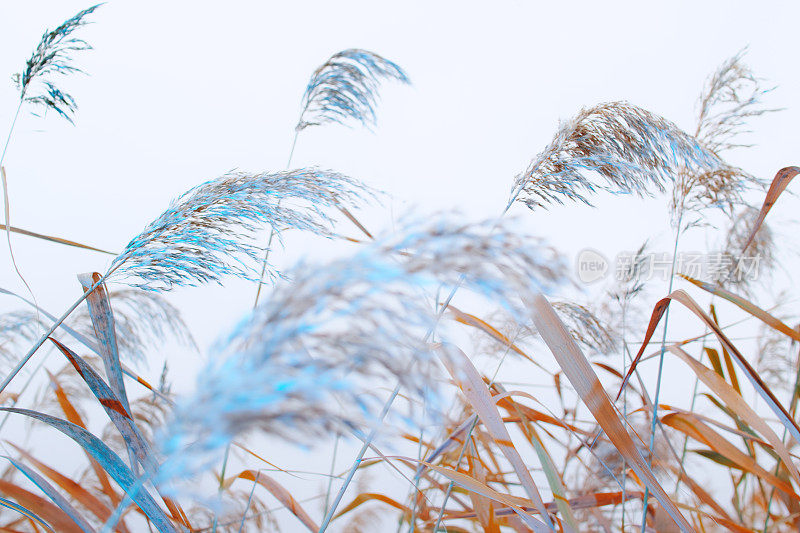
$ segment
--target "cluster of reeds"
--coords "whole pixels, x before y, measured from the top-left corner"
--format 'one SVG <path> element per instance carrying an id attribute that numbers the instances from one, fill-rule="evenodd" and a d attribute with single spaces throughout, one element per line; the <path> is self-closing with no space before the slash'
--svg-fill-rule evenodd
<path id="1" fill-rule="evenodd" d="M 628 102 L 603 103 L 581 110 L 559 127 L 553 139 L 510 184 L 511 197 L 496 219 L 468 222 L 455 213 L 404 217 L 392 230 L 373 237 L 352 212 L 377 197 L 367 184 L 335 172 L 313 168 L 225 175 L 196 186 L 175 200 L 100 271 L 79 276 L 83 290 L 72 307 L 57 317 L 24 296 L 0 288 L 22 308 L 0 316 L 0 357 L 4 366 L 0 431 L 11 416 L 29 419 L 28 435 L 63 434 L 86 457 L 55 466 L 41 461 L 36 439 L 2 441 L 7 466 L 0 477 L 0 531 L 264 531 L 286 526 L 299 530 L 375 531 L 389 526 L 406 531 L 787 531 L 800 529 L 799 427 L 796 421 L 800 384 L 800 328 L 791 326 L 787 304 L 770 311 L 750 280 L 737 275 L 744 254 L 758 255 L 765 276 L 777 262 L 776 241 L 764 219 L 800 168 L 781 168 L 770 186 L 724 160 L 752 118 L 772 110 L 760 103 L 766 91 L 744 64 L 742 52 L 722 64 L 702 91 L 695 133 Z M 569 267 L 556 249 L 504 215 L 517 203 L 536 209 L 590 200 L 602 192 L 668 196 L 678 252 L 680 236 L 698 227 L 719 235 L 720 249 L 732 261 L 716 280 L 695 279 L 673 265 L 667 287 L 647 280 L 647 243 L 634 254 L 626 270 L 592 303 L 574 301 Z M 191 392 L 176 396 L 166 364 L 156 384 L 135 370 L 162 344 L 174 341 L 199 351 L 179 312 L 163 294 L 175 287 L 227 282 L 232 276 L 252 281 L 257 304 L 230 331 L 221 331 Z M 375 125 L 378 92 L 383 81 L 410 82 L 402 68 L 370 51 L 351 49 L 335 54 L 314 72 L 303 97 L 296 132 L 328 123 Z M 51 76 L 75 72 L 71 54 L 91 47 L 73 35 L 98 6 L 83 11 L 43 37 L 18 79 L 22 104 L 43 105 L 72 121 L 75 100 L 58 89 Z M 335 260 L 278 271 L 269 260 L 274 240 L 293 230 L 346 242 L 348 253 Z M 301 491 L 286 488 L 269 443 L 335 451 L 325 488 L 308 481 Z M 660 403 L 665 358 L 680 360 L 694 390 L 684 406 Z M 726 301 L 762 326 L 754 346 L 738 346 L 720 309 Z M 667 339 L 668 310 L 677 305 L 698 327 L 692 337 Z M 13 232 L 103 254 L 95 247 L 10 226 L 7 196 L 5 233 Z M 361 449 L 340 473 L 335 452 L 341 439 Z M 367 239 L 342 238 L 337 229 L 342 215 L 361 229 Z M 376 465 L 386 466 L 401 483 L 369 483 Z M 729 229 L 708 226 L 705 213 L 714 208 L 730 220 Z M 504 364 L 544 388 L 529 388 L 501 372 Z M 659 361 L 656 381 L 639 372 L 649 359 Z M 673 291 L 673 280 L 683 277 L 690 289 Z M 64 359 L 47 364 L 41 351 Z M 697 303 L 710 293 L 711 306 Z"/>

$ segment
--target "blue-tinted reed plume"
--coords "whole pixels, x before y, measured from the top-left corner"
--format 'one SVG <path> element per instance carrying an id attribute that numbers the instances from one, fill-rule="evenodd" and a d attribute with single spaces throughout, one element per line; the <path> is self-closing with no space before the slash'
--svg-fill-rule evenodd
<path id="1" fill-rule="evenodd" d="M 519 297 L 562 284 L 563 261 L 539 240 L 513 232 L 509 223 L 495 227 L 496 221 L 468 225 L 445 217 L 427 222 L 407 224 L 398 234 L 367 245 L 355 255 L 317 268 L 302 266 L 291 273 L 292 282 L 281 285 L 217 345 L 210 366 L 199 375 L 195 392 L 179 403 L 162 445 L 168 460 L 162 473 L 165 480 L 198 473 L 211 457 L 235 437 L 254 429 L 298 443 L 312 443 L 314 437 L 360 429 L 378 419 L 382 401 L 374 392 L 390 388 L 399 380 L 409 398 L 437 398 L 436 368 L 429 359 L 431 346 L 424 340 L 437 319 L 436 310 L 425 297 L 442 284 L 462 284 L 514 312 L 524 312 Z"/>
<path id="2" fill-rule="evenodd" d="M 74 98 L 57 87 L 54 81 L 55 76 L 61 76 L 83 71 L 72 64 L 72 53 L 92 49 L 86 41 L 72 36 L 74 31 L 87 24 L 86 17 L 98 8 L 99 4 L 81 11 L 53 30 L 45 32 L 32 55 L 26 62 L 25 67 L 21 72 L 14 75 L 14 80 L 20 92 L 21 101 L 53 110 L 68 121 L 73 122 L 73 115 L 77 108 Z"/>
<path id="3" fill-rule="evenodd" d="M 393 79 L 406 83 L 410 83 L 404 71 L 396 64 L 372 52 L 358 49 L 348 49 L 335 54 L 314 71 L 303 95 L 301 115 L 295 128 L 295 132 L 286 168 L 290 168 L 299 133 L 307 127 L 332 122 L 346 125 L 350 119 L 368 127 L 376 123 L 376 114 L 375 110 L 380 82 L 385 79 Z M 275 236 L 274 227 L 269 237 L 254 305 L 258 304 L 263 282 L 269 259 L 269 248 Z M 346 206 L 340 204 L 336 207 L 348 218 L 371 240 L 372 235 L 350 212 Z"/>
<path id="4" fill-rule="evenodd" d="M 625 102 L 612 102 L 581 110 L 576 116 L 562 124 L 551 143 L 535 158 L 524 172 L 517 176 L 511 198 L 534 208 L 567 201 L 579 201 L 589 204 L 588 197 L 599 189 L 614 193 L 633 193 L 644 196 L 654 189 L 661 190 L 681 171 L 711 171 L 725 165 L 714 152 L 664 118 Z"/>
<path id="5" fill-rule="evenodd" d="M 375 105 L 378 98 L 378 88 L 382 80 L 395 80 L 406 84 L 410 82 L 405 72 L 396 64 L 372 52 L 359 49 L 349 49 L 337 53 L 315 70 L 308 84 L 302 100 L 302 112 L 296 128 L 298 132 L 310 126 L 331 122 L 345 124 L 351 120 L 358 122 L 368 128 L 376 123 Z"/>
<path id="6" fill-rule="evenodd" d="M 328 209 L 342 205 L 353 208 L 360 202 L 372 197 L 372 192 L 358 181 L 337 173 L 313 168 L 274 173 L 230 173 L 189 190 L 171 203 L 170 207 L 133 239 L 111 265 L 109 275 L 122 278 L 130 285 L 146 289 L 168 290 L 175 286 L 192 286 L 207 282 L 220 282 L 223 277 L 234 276 L 258 280 L 257 266 L 264 249 L 257 246 L 255 239 L 259 231 L 272 227 L 278 234 L 287 229 L 299 229 L 331 237 L 333 222 L 328 213 Z M 266 271 L 271 278 L 277 276 L 278 272 L 269 264 Z"/>
<path id="7" fill-rule="evenodd" d="M 80 12 L 60 25 L 54 30 L 45 32 L 31 57 L 27 61 L 24 69 L 12 77 L 19 91 L 20 97 L 0 157 L 0 181 L 2 185 L 4 208 L 4 224 L 9 253 L 14 270 L 27 289 L 34 301 L 36 300 L 33 291 L 23 276 L 15 259 L 11 239 L 11 228 L 10 205 L 6 173 L 3 164 L 21 109 L 25 103 L 52 109 L 72 123 L 72 116 L 77 108 L 75 101 L 70 95 L 60 90 L 50 79 L 53 75 L 67 75 L 81 70 L 71 64 L 71 53 L 92 48 L 86 41 L 70 36 L 76 29 L 86 24 L 85 17 L 94 11 L 99 5 L 95 5 Z"/>

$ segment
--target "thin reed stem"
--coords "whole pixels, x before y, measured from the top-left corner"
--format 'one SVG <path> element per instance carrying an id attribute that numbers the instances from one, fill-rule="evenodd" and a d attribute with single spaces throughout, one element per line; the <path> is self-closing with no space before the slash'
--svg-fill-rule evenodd
<path id="1" fill-rule="evenodd" d="M 228 443 L 225 449 L 221 470 L 218 488 L 218 497 L 221 498 L 224 488 L 225 476 L 231 447 L 231 443 Z M 217 527 L 218 517 L 215 512 L 212 528 L 212 533 L 216 533 Z"/>
<path id="2" fill-rule="evenodd" d="M 25 286 L 32 299 L 36 302 L 36 298 L 31 287 L 21 272 L 16 261 L 11 240 L 10 203 L 8 189 L 8 185 L 4 165 L 5 158 L 24 100 L 24 93 L 16 109 L 0 158 L 0 176 L 2 183 L 4 210 L 5 230 L 8 249 L 13 267 L 17 275 Z"/>
<path id="3" fill-rule="evenodd" d="M 338 451 L 338 447 L 341 436 L 341 434 L 337 433 L 334 445 L 331 462 L 328 481 L 323 508 L 326 509 L 328 508 L 329 501 L 332 489 L 332 484 L 334 476 L 335 466 Z"/>
<path id="4" fill-rule="evenodd" d="M 245 523 L 248 511 L 251 505 L 254 494 L 261 472 L 260 468 L 256 473 L 256 475 L 254 478 L 253 486 L 251 488 L 248 499 L 247 504 L 243 513 L 241 522 L 237 533 L 242 533 L 243 528 Z M 217 517 L 215 514 L 214 527 L 216 528 L 217 521 Z"/>
<path id="5" fill-rule="evenodd" d="M 649 463 L 651 467 L 654 453 L 655 441 L 655 435 L 658 418 L 658 406 L 660 395 L 663 372 L 663 365 L 666 348 L 667 332 L 669 320 L 670 307 L 668 306 L 665 312 L 661 344 L 655 395 L 654 396 L 649 448 Z M 675 236 L 668 288 L 668 294 L 672 293 L 673 287 L 678 248 L 683 215 L 683 209 L 681 209 L 676 226 L 676 232 Z M 643 509 L 641 527 L 642 532 L 646 530 L 647 507 L 649 496 L 649 487 L 645 487 L 643 502 Z"/>
<path id="6" fill-rule="evenodd" d="M 798 400 L 798 390 L 800 387 L 800 352 L 798 352 L 797 368 L 794 385 L 790 402 L 790 412 L 794 418 Z M 770 520 L 770 512 L 776 488 L 773 484 L 771 488 L 766 510 L 765 522 L 763 529 L 763 533 L 767 533 Z M 776 477 L 779 473 L 782 462 L 779 456 L 776 465 L 774 474 Z M 787 434 L 787 428 L 784 427 L 781 441 L 785 442 Z"/>

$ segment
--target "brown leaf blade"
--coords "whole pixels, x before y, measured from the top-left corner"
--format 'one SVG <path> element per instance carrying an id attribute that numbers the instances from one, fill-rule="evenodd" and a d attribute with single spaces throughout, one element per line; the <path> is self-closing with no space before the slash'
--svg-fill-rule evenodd
<path id="1" fill-rule="evenodd" d="M 527 302 L 537 329 L 576 391 L 619 452 L 628 462 L 638 476 L 646 485 L 675 523 L 685 532 L 693 532 L 694 529 L 662 487 L 636 447 L 590 364 L 545 297 L 540 294 L 531 302 Z"/>

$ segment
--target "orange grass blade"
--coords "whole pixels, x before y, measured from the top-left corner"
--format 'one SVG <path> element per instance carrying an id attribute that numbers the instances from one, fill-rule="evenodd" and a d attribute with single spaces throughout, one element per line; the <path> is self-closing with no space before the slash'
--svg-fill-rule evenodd
<path id="1" fill-rule="evenodd" d="M 41 497 L 17 486 L 17 485 L 0 478 L 0 492 L 8 497 L 13 498 L 19 504 L 28 509 L 35 509 L 37 514 L 50 526 L 59 533 L 83 533 L 80 527 L 63 511 L 55 505 Z"/>
<path id="2" fill-rule="evenodd" d="M 720 287 L 709 284 L 681 274 L 678 275 L 700 288 L 710 293 L 720 297 L 732 303 L 749 314 L 760 320 L 777 331 L 786 335 L 796 341 L 800 342 L 800 333 L 767 312 L 747 300 Z"/>
<path id="3" fill-rule="evenodd" d="M 527 466 L 514 446 L 500 414 L 488 388 L 468 357 L 458 348 L 449 344 L 442 344 L 440 351 L 442 360 L 447 369 L 462 391 L 496 444 L 513 467 L 529 497 L 549 527 L 553 527 L 549 515 L 546 510 L 540 494 L 534 483 Z"/>
<path id="4" fill-rule="evenodd" d="M 764 469 L 750 456 L 741 451 L 698 418 L 687 412 L 673 412 L 660 418 L 663 423 L 679 431 L 708 446 L 714 451 L 741 469 L 757 476 L 795 499 L 800 501 L 800 497 L 796 494 L 790 484 Z"/>
<path id="5" fill-rule="evenodd" d="M 789 451 L 781 440 L 769 426 L 728 383 L 714 372 L 703 365 L 682 349 L 676 346 L 669 346 L 668 350 L 676 355 L 688 365 L 705 385 L 720 397 L 724 404 L 734 412 L 768 441 L 784 463 L 796 484 L 800 487 L 800 475 L 793 461 Z"/>
<path id="6" fill-rule="evenodd" d="M 767 215 L 779 197 L 789 184 L 794 177 L 800 172 L 800 167 L 794 166 L 789 166 L 778 171 L 770 186 L 759 214 L 751 233 L 743 248 L 741 253 L 743 254 L 752 242 L 761 225 L 762 225 Z"/>
<path id="7" fill-rule="evenodd" d="M 237 479 L 241 479 L 256 482 L 268 491 L 283 505 L 293 514 L 311 531 L 315 533 L 319 530 L 319 527 L 290 493 L 281 485 L 275 480 L 262 472 L 251 470 L 245 470 L 224 482 L 224 486 L 227 488 Z"/>
<path id="8" fill-rule="evenodd" d="M 693 527 L 683 515 L 661 486 L 635 445 L 590 364 L 545 297 L 540 294 L 533 301 L 527 303 L 532 314 L 534 323 L 542 338 L 551 351 L 579 396 L 622 456 L 626 459 L 638 476 L 646 485 L 675 523 L 685 532 L 695 531 Z"/>
<path id="9" fill-rule="evenodd" d="M 59 486 L 73 498 L 100 520 L 103 524 L 109 519 L 112 514 L 112 510 L 101 500 L 77 482 L 43 463 L 34 457 L 25 450 L 12 443 L 8 443 L 28 462 L 34 466 L 47 477 Z M 124 524 L 118 523 L 115 529 L 123 533 L 127 533 L 128 529 Z"/>
<path id="10" fill-rule="evenodd" d="M 441 475 L 459 485 L 469 491 L 475 492 L 510 507 L 523 521 L 537 533 L 548 533 L 554 530 L 534 518 L 522 507 L 539 508 L 532 501 L 498 492 L 485 484 L 478 481 L 468 475 L 449 468 L 428 464 L 427 466 Z"/>
<path id="11" fill-rule="evenodd" d="M 365 492 L 367 493 L 362 493 L 355 497 L 353 501 L 346 506 L 333 517 L 336 519 L 360 506 L 366 502 L 374 500 L 382 502 L 387 505 L 395 508 L 401 511 L 406 515 L 410 515 L 412 511 L 408 507 L 387 496 L 377 493 Z"/>
<path id="12" fill-rule="evenodd" d="M 48 371 L 49 378 L 54 389 L 59 405 L 64 413 L 67 420 L 86 430 L 85 423 L 80 415 L 67 396 L 66 393 L 56 378 Z M 121 502 L 121 498 L 112 487 L 107 473 L 88 451 L 82 448 L 89 461 L 92 468 L 100 484 L 102 492 L 107 496 L 115 506 Z"/>
<path id="13" fill-rule="evenodd" d="M 776 415 L 795 440 L 800 444 L 800 428 L 791 416 L 768 388 L 755 370 L 727 337 L 721 329 L 684 290 L 677 290 L 661 300 L 656 304 L 641 347 L 633 361 L 617 396 L 618 398 L 639 361 L 654 332 L 657 325 L 672 300 L 677 301 L 683 305 L 699 318 L 710 328 L 726 350 L 732 354 L 736 362 L 743 371 L 753 387 Z"/>

